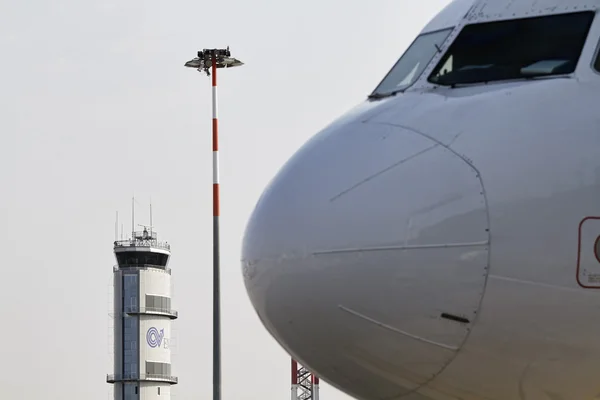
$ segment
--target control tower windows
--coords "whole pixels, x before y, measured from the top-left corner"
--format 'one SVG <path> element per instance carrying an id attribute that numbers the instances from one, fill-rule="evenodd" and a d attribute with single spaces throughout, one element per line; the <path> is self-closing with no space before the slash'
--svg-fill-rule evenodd
<path id="1" fill-rule="evenodd" d="M 144 251 L 129 251 L 127 252 L 122 252 L 116 253 L 117 260 L 119 267 L 124 268 L 130 266 L 135 267 L 147 265 L 148 266 L 157 266 L 162 267 L 166 266 L 169 256 L 166 254 L 156 252 Z"/>

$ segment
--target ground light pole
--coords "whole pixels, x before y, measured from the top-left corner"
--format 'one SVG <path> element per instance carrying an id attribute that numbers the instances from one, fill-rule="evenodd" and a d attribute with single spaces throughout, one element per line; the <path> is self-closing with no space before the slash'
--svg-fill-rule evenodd
<path id="1" fill-rule="evenodd" d="M 241 61 L 231 57 L 229 47 L 225 49 L 205 49 L 197 53 L 197 57 L 185 63 L 184 66 L 196 69 L 201 72 L 205 72 L 208 76 L 212 75 L 212 134 L 213 172 L 213 400 L 221 400 L 221 371 L 220 302 L 220 259 L 219 236 L 219 218 L 220 212 L 219 189 L 218 120 L 217 109 L 217 69 L 233 67 L 244 65 Z"/>

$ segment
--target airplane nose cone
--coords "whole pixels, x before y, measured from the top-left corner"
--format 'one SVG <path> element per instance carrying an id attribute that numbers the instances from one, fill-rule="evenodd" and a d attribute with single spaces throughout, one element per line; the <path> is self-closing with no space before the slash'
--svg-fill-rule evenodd
<path id="1" fill-rule="evenodd" d="M 474 167 L 447 147 L 413 131 L 388 125 L 351 122 L 326 129 L 314 137 L 290 159 L 265 190 L 248 222 L 242 248 L 242 268 L 249 297 L 261 320 L 273 337 L 293 356 L 328 382 L 359 398 L 366 398 L 366 393 L 378 393 L 380 398 L 390 399 L 416 389 L 435 376 L 451 361 L 467 336 L 471 322 L 476 316 L 484 290 L 488 264 L 488 228 L 486 202 L 479 174 Z"/>

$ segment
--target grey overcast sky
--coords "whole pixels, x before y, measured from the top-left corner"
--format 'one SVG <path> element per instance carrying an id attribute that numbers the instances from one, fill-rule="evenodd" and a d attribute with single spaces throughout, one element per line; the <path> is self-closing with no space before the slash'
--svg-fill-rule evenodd
<path id="1" fill-rule="evenodd" d="M 131 230 L 130 198 L 134 193 L 138 202 L 136 223 L 148 223 L 148 203 L 151 196 L 158 235 L 173 245 L 174 304 L 181 316 L 173 324 L 177 340 L 172 366 L 181 383 L 174 388 L 175 399 L 208 399 L 212 391 L 211 203 L 210 84 L 208 77 L 182 66 L 202 48 L 231 45 L 231 51 L 247 65 L 220 73 L 221 180 L 222 189 L 223 399 L 289 399 L 289 358 L 261 325 L 250 303 L 243 284 L 239 259 L 242 235 L 250 212 L 264 187 L 281 166 L 310 136 L 366 97 L 424 26 L 449 0 L 402 1 L 398 0 L 213 1 L 121 1 L 31 0 L 23 2 L 1 0 L 0 5 L 0 125 L 1 129 L 0 176 L 3 192 L 0 198 L 0 237 L 4 254 L 0 317 L 0 397 L 4 399 L 89 400 L 108 399 L 110 386 L 105 381 L 109 369 L 109 287 L 112 272 L 115 213 L 118 209 L 126 232 Z M 321 392 L 323 400 L 349 399 L 323 382 Z"/>

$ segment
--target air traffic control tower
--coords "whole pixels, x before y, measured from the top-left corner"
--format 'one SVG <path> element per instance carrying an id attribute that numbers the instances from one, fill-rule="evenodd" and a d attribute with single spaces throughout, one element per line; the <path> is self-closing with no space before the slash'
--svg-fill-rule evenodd
<path id="1" fill-rule="evenodd" d="M 114 269 L 114 373 L 107 376 L 107 382 L 114 385 L 114 400 L 168 400 L 171 396 L 170 385 L 177 384 L 178 380 L 171 372 L 171 351 L 169 346 L 171 335 L 171 321 L 177 318 L 177 312 L 171 309 L 171 271 L 168 267 L 170 255 L 170 245 L 165 242 L 158 242 L 156 233 L 144 226 L 143 232 L 133 232 L 131 239 L 114 241 L 114 251 L 117 263 Z"/>

